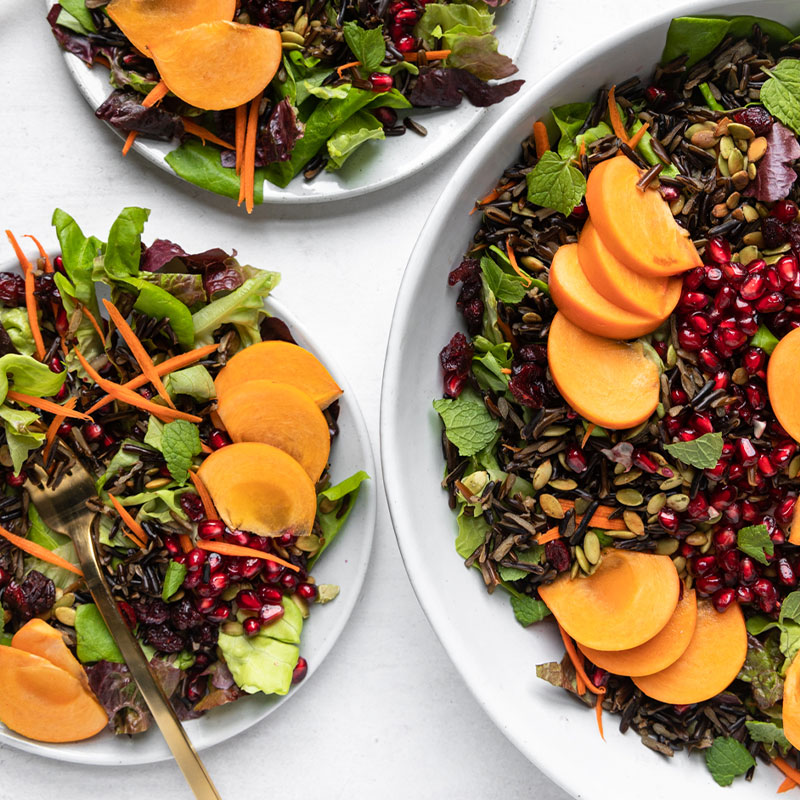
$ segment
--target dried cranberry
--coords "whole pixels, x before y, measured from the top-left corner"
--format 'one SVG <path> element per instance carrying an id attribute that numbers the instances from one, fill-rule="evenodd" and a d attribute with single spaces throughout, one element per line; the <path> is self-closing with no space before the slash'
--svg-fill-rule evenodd
<path id="1" fill-rule="evenodd" d="M 457 332 L 451 339 L 449 343 L 442 349 L 439 356 L 442 369 L 447 373 L 463 373 L 469 370 L 474 350 L 471 344 L 467 340 L 463 333 Z"/>
<path id="2" fill-rule="evenodd" d="M 25 302 L 25 287 L 23 277 L 12 273 L 2 272 L 0 275 L 0 300 L 6 307 L 14 307 L 23 305 Z"/>
<path id="3" fill-rule="evenodd" d="M 149 624 L 161 624 L 167 621 L 170 615 L 167 605 L 161 599 L 155 599 L 148 601 L 144 601 L 133 604 L 137 619 L 140 623 Z"/>
<path id="4" fill-rule="evenodd" d="M 768 216 L 761 220 L 761 231 L 764 238 L 764 243 L 767 248 L 776 248 L 788 241 L 788 232 L 785 224 L 775 217 Z"/>
<path id="5" fill-rule="evenodd" d="M 520 404 L 536 409 L 541 408 L 544 403 L 544 386 L 541 380 L 541 368 L 534 364 L 528 363 L 520 366 L 509 382 L 509 389 Z"/>
<path id="6" fill-rule="evenodd" d="M 52 274 L 44 274 L 35 277 L 34 286 L 34 294 L 40 301 L 61 303 L 61 295 L 57 288 Z"/>
<path id="7" fill-rule="evenodd" d="M 570 558 L 569 549 L 561 539 L 557 539 L 549 542 L 545 546 L 545 558 L 551 565 L 555 569 L 559 572 L 567 570 L 570 566 Z"/>
<path id="8" fill-rule="evenodd" d="M 763 106 L 753 105 L 739 111 L 734 114 L 734 118 L 736 122 L 746 125 L 751 128 L 756 136 L 760 136 L 764 135 L 770 131 L 774 122 L 773 118 Z"/>
<path id="9" fill-rule="evenodd" d="M 144 641 L 157 650 L 166 653 L 176 653 L 181 651 L 185 647 L 186 641 L 185 634 L 172 629 L 165 624 L 149 626 L 144 628 Z"/>
<path id="10" fill-rule="evenodd" d="M 184 631 L 198 626 L 203 623 L 203 618 L 188 598 L 184 598 L 179 601 L 170 605 L 170 618 L 173 626 L 180 631 Z"/>
<path id="11" fill-rule="evenodd" d="M 36 570 L 31 570 L 20 584 L 12 580 L 5 589 L 3 598 L 6 608 L 23 622 L 44 613 L 50 609 L 55 601 L 55 586 L 52 580 Z"/>

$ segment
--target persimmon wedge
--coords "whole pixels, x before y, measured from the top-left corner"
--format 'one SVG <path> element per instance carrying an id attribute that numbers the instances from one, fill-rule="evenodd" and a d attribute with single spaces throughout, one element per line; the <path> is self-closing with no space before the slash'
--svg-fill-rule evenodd
<path id="1" fill-rule="evenodd" d="M 312 353 L 296 344 L 278 340 L 271 340 L 252 345 L 236 353 L 214 379 L 218 398 L 235 385 L 252 380 L 264 379 L 289 384 L 307 393 L 321 409 L 325 409 L 342 395 L 342 391 L 322 364 Z"/>
<path id="2" fill-rule="evenodd" d="M 627 267 L 607 248 L 592 222 L 588 220 L 581 231 L 578 243 L 578 260 L 587 279 L 594 289 L 610 302 L 632 313 L 644 316 L 654 316 L 659 319 L 665 319 L 672 313 L 680 298 L 682 283 L 681 277 L 661 278 L 644 276 Z"/>
<path id="3" fill-rule="evenodd" d="M 579 261 L 577 243 L 559 246 L 551 265 L 548 282 L 551 296 L 559 311 L 576 325 L 595 335 L 615 339 L 631 339 L 653 331 L 659 326 L 662 320 L 653 314 L 644 315 L 631 312 L 609 301 L 594 288 L 587 278 Z"/>
<path id="4" fill-rule="evenodd" d="M 559 311 L 552 321 L 548 337 L 548 363 L 552 377 L 559 391 L 574 410 L 589 421 L 606 428 L 617 429 L 630 428 L 648 419 L 659 403 L 659 377 L 657 367 L 644 353 L 640 343 L 630 344 L 597 336 L 574 325 Z"/>
<path id="5" fill-rule="evenodd" d="M 74 676 L 85 689 L 89 689 L 88 679 L 85 670 L 66 645 L 60 632 L 43 620 L 37 618 L 33 618 L 22 626 L 12 638 L 11 646 L 18 649 L 40 656 Z"/>
<path id="6" fill-rule="evenodd" d="M 604 243 L 617 259 L 634 271 L 646 276 L 657 277 L 672 276 L 702 265 L 702 261 L 687 232 L 675 220 L 668 205 L 655 188 L 639 189 L 637 185 L 642 173 L 636 165 L 623 154 L 600 163 L 592 169 L 587 180 L 586 200 L 592 222 Z"/>
<path id="7" fill-rule="evenodd" d="M 660 632 L 672 617 L 678 603 L 680 587 L 677 571 L 671 559 L 667 556 L 611 548 L 603 551 L 602 558 L 595 572 L 590 576 L 571 578 L 565 573 L 550 584 L 540 586 L 540 596 L 565 631 L 580 644 L 597 650 L 612 651 L 628 650 L 643 644 Z"/>
<path id="8" fill-rule="evenodd" d="M 14 647 L 0 645 L 0 720 L 10 729 L 33 740 L 55 743 L 78 741 L 94 736 L 106 726 L 108 719 L 104 709 L 92 694 L 83 687 L 77 678 L 44 658 Z"/>
<path id="9" fill-rule="evenodd" d="M 784 733 L 791 744 L 795 747 L 800 746 L 800 656 L 796 655 L 787 671 L 784 682 L 782 713 Z"/>
<path id="10" fill-rule="evenodd" d="M 231 528 L 244 530 L 271 537 L 278 536 L 285 532 L 303 535 L 311 531 L 316 513 L 316 499 L 315 486 L 301 465 L 287 453 L 268 444 L 241 441 L 212 452 L 202 463 L 197 474 L 208 491 L 221 518 Z"/>
<path id="11" fill-rule="evenodd" d="M 630 676 L 648 675 L 664 669 L 676 661 L 688 647 L 696 627 L 697 613 L 696 595 L 694 589 L 684 592 L 667 624 L 652 638 L 637 647 L 619 651 L 596 650 L 579 643 L 578 647 L 585 656 L 597 666 L 617 675 Z"/>
<path id="12" fill-rule="evenodd" d="M 797 387 L 800 380 L 800 328 L 791 331 L 778 342 L 769 359 L 767 370 L 767 386 L 770 403 L 781 425 L 792 438 L 800 442 L 800 404 L 797 400 Z"/>
<path id="13" fill-rule="evenodd" d="M 234 442 L 262 442 L 281 449 L 297 460 L 306 471 L 312 481 L 317 482 L 327 464 L 330 451 L 330 436 L 328 424 L 322 412 L 307 393 L 288 384 L 265 380 L 254 380 L 231 387 L 219 397 L 218 412 L 223 424 Z"/>
<path id="14" fill-rule="evenodd" d="M 698 601 L 696 628 L 688 647 L 678 660 L 664 670 L 645 676 L 634 677 L 633 681 L 644 694 L 661 702 L 684 705 L 705 701 L 725 690 L 737 676 L 744 663 L 747 652 L 747 634 L 744 617 L 739 605 L 734 603 L 725 611 L 719 614 L 708 600 Z"/>
<path id="15" fill-rule="evenodd" d="M 224 20 L 203 23 L 177 32 L 150 48 L 152 55 L 162 79 L 172 93 L 187 103 L 200 109 L 217 110 L 233 108 L 244 104 L 260 93 L 270 82 L 280 66 L 283 52 L 280 33 L 276 30 L 250 25 L 244 25 Z"/>
<path id="16" fill-rule="evenodd" d="M 232 20 L 236 10 L 236 0 L 112 0 L 105 8 L 108 14 L 134 46 L 146 55 L 150 55 L 150 47 L 157 45 L 176 32 L 203 23 L 221 20 Z"/>

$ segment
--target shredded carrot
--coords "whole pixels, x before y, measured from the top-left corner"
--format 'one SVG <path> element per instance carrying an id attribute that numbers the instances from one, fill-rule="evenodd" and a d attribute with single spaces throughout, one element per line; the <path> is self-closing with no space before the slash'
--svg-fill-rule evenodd
<path id="1" fill-rule="evenodd" d="M 157 374 L 162 377 L 172 372 L 190 365 L 203 358 L 218 349 L 218 344 L 211 344 L 173 357 L 155 366 Z M 141 374 L 120 386 L 124 389 L 135 390 L 149 382 L 148 376 Z M 86 412 L 89 414 L 113 401 L 114 397 L 108 395 L 97 402 Z"/>
<path id="2" fill-rule="evenodd" d="M 235 171 L 238 176 L 241 172 L 245 141 L 245 137 L 247 113 L 247 107 L 245 103 L 236 108 L 235 115 L 235 146 L 236 154 Z"/>
<path id="3" fill-rule="evenodd" d="M 591 436 L 592 432 L 594 431 L 596 427 L 595 423 L 589 423 L 583 438 L 581 442 L 581 449 L 583 449 Z"/>
<path id="4" fill-rule="evenodd" d="M 616 136 L 625 144 L 630 144 L 630 141 L 620 116 L 615 97 L 615 86 L 612 86 L 608 95 L 608 109 L 611 125 Z"/>
<path id="5" fill-rule="evenodd" d="M 786 777 L 779 787 L 776 793 L 784 793 L 793 789 L 799 785 L 790 777 Z"/>
<path id="6" fill-rule="evenodd" d="M 622 519 L 612 518 L 608 517 L 615 509 L 605 506 L 599 506 L 592 516 L 589 525 L 593 527 L 605 530 L 627 530 L 627 527 Z M 574 508 L 574 501 L 559 498 L 559 502 L 562 508 L 565 512 Z M 583 516 L 576 516 L 576 523 L 580 522 Z"/>
<path id="7" fill-rule="evenodd" d="M 584 694 L 579 690 L 582 682 L 585 690 L 589 691 L 596 696 L 595 708 L 597 719 L 598 728 L 602 739 L 605 741 L 602 720 L 602 702 L 606 691 L 605 687 L 596 687 L 586 674 L 583 663 L 583 660 L 578 654 L 571 639 L 559 623 L 559 630 L 567 653 L 576 671 L 576 684 L 580 695 Z"/>
<path id="8" fill-rule="evenodd" d="M 148 538 L 146 533 L 142 527 L 133 517 L 130 513 L 119 501 L 113 494 L 108 494 L 112 504 L 126 526 L 141 542 L 146 543 Z"/>
<path id="9" fill-rule="evenodd" d="M 201 442 L 201 450 L 203 453 L 210 454 L 210 453 L 214 452 L 212 448 L 203 442 Z"/>
<path id="10" fill-rule="evenodd" d="M 255 168 L 255 158 L 258 117 L 263 91 L 251 101 L 249 110 L 245 140 L 243 172 L 239 180 L 244 182 L 244 201 L 248 215 L 252 212 L 254 204 Z"/>
<path id="11" fill-rule="evenodd" d="M 174 403 L 161 380 L 149 355 L 132 329 L 113 303 L 104 298 L 103 303 L 117 329 L 128 346 L 141 369 L 143 374 L 147 375 L 149 381 L 154 387 L 159 395 L 167 404 L 170 408 L 175 409 Z"/>
<path id="12" fill-rule="evenodd" d="M 122 402 L 139 408 L 150 413 L 159 418 L 169 420 L 182 419 L 192 422 L 202 422 L 201 417 L 159 405 L 146 399 L 139 394 L 109 380 L 102 378 L 76 347 L 75 349 L 76 355 L 87 373 L 99 386 L 116 399 Z"/>
<path id="13" fill-rule="evenodd" d="M 78 303 L 81 311 L 87 318 L 95 329 L 100 338 L 104 348 L 106 347 L 106 342 L 105 335 L 98 321 L 85 305 Z"/>
<path id="14" fill-rule="evenodd" d="M 191 538 L 188 534 L 179 534 L 179 542 L 182 549 L 184 553 L 190 552 L 193 548 L 193 544 Z"/>
<path id="15" fill-rule="evenodd" d="M 644 123 L 640 129 L 630 138 L 629 146 L 634 149 L 638 146 L 645 134 L 649 128 L 649 123 Z"/>
<path id="16" fill-rule="evenodd" d="M 36 246 L 40 254 L 41 259 L 44 261 L 44 271 L 47 273 L 53 273 L 54 269 L 48 254 L 36 237 L 32 235 L 25 235 L 25 238 L 28 238 L 32 240 Z"/>
<path id="17" fill-rule="evenodd" d="M 536 538 L 536 544 L 542 545 L 560 538 L 559 527 L 555 526 L 540 534 Z"/>
<path id="18" fill-rule="evenodd" d="M 206 517 L 210 520 L 216 520 L 220 518 L 217 513 L 212 500 L 210 494 L 202 481 L 194 471 L 190 470 L 189 476 L 203 504 Z"/>
<path id="19" fill-rule="evenodd" d="M 4 528 L 0 526 L 0 535 L 19 549 L 41 560 L 69 571 L 79 576 L 83 577 L 82 571 L 67 560 L 55 554 L 46 548 L 27 539 L 12 533 Z"/>
<path id="20" fill-rule="evenodd" d="M 496 200 L 507 190 L 515 185 L 514 181 L 508 183 L 496 188 L 476 203 L 475 207 L 470 211 L 470 215 L 473 214 L 483 206 Z"/>
<path id="21" fill-rule="evenodd" d="M 38 320 L 38 306 L 34 292 L 35 286 L 34 268 L 23 252 L 13 234 L 10 230 L 6 230 L 6 234 L 14 249 L 24 274 L 25 282 L 25 297 L 27 314 L 36 349 L 38 360 L 43 360 L 46 352 Z"/>
<path id="22" fill-rule="evenodd" d="M 336 69 L 338 77 L 341 79 L 345 70 L 350 68 L 354 68 L 360 66 L 362 62 L 358 61 L 352 61 L 354 62 L 349 62 L 340 66 Z"/>
<path id="23" fill-rule="evenodd" d="M 579 158 L 583 159 L 582 158 L 586 153 L 586 144 L 585 139 L 582 139 L 579 151 Z"/>
<path id="24" fill-rule="evenodd" d="M 162 80 L 148 93 L 142 101 L 142 106 L 148 108 L 153 106 L 162 100 L 169 90 L 163 80 Z M 122 152 L 123 156 L 127 155 L 137 136 L 137 131 L 130 131 L 126 139 Z"/>
<path id="25" fill-rule="evenodd" d="M 8 390 L 6 397 L 11 400 L 30 405 L 44 411 L 65 417 L 86 420 L 90 419 L 89 415 L 82 412 L 72 410 L 72 406 L 63 405 L 41 398 L 29 395 L 12 390 Z"/>
<path id="26" fill-rule="evenodd" d="M 550 145 L 548 133 L 545 124 L 542 122 L 537 120 L 533 126 L 533 134 L 537 158 L 541 158 L 544 153 L 550 150 Z"/>
<path id="27" fill-rule="evenodd" d="M 452 51 L 448 49 L 443 50 L 439 50 L 425 51 L 423 56 L 426 61 L 427 62 L 446 59 L 450 55 Z M 419 61 L 419 52 L 412 52 L 404 54 L 404 60 L 416 63 Z"/>
<path id="28" fill-rule="evenodd" d="M 507 255 L 513 269 L 523 280 L 526 287 L 532 285 L 532 279 L 518 266 L 517 259 L 511 244 L 511 236 L 509 236 L 506 241 L 506 245 Z"/>
<path id="29" fill-rule="evenodd" d="M 209 141 L 222 147 L 229 150 L 234 150 L 235 147 L 217 136 L 189 118 L 183 117 L 182 120 L 185 131 L 203 140 L 203 143 Z"/>
<path id="30" fill-rule="evenodd" d="M 517 347 L 517 339 L 509 325 L 502 320 L 498 318 L 497 324 L 500 329 L 503 333 L 507 340 L 511 343 L 513 348 L 516 349 Z"/>
<path id="31" fill-rule="evenodd" d="M 800 771 L 792 767 L 781 757 L 776 757 L 772 759 L 775 766 L 782 771 L 787 778 L 791 778 L 796 784 L 800 784 Z"/>
<path id="32" fill-rule="evenodd" d="M 221 555 L 245 557 L 248 558 L 259 558 L 277 563 L 298 573 L 300 568 L 270 553 L 238 545 L 229 544 L 224 542 L 207 540 L 198 540 L 196 546 L 200 549 L 217 553 Z"/>
<path id="33" fill-rule="evenodd" d="M 133 541 L 134 543 L 142 549 L 146 549 L 146 544 L 136 537 L 134 534 L 127 530 L 123 530 L 123 534 Z"/>
<path id="34" fill-rule="evenodd" d="M 512 374 L 512 370 L 509 368 L 501 368 L 500 372 L 503 374 L 507 374 L 508 375 Z"/>
<path id="35" fill-rule="evenodd" d="M 53 417 L 53 419 L 48 427 L 45 438 L 45 446 L 43 452 L 43 459 L 46 464 L 46 462 L 59 428 L 67 417 L 61 413 Z M 73 396 L 68 399 L 63 405 L 64 409 L 72 410 L 76 403 L 77 398 Z"/>

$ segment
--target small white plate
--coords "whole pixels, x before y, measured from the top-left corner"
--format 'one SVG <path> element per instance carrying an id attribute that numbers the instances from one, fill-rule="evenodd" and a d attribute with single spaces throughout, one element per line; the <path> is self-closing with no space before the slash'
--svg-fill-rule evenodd
<path id="1" fill-rule="evenodd" d="M 367 142 L 347 160 L 343 168 L 334 172 L 324 171 L 308 183 L 299 174 L 284 190 L 264 181 L 264 203 L 286 203 L 297 204 L 327 202 L 357 196 L 389 186 L 410 176 L 436 161 L 454 148 L 480 120 L 488 109 L 472 106 L 465 98 L 459 107 L 451 109 L 408 109 L 404 112 L 428 129 L 428 136 L 421 137 L 410 131 L 402 136 Z M 535 11 L 536 0 L 511 0 L 510 4 L 497 9 L 496 20 L 500 50 L 516 61 L 521 51 Z M 90 68 L 73 54 L 63 52 L 69 71 L 92 110 L 96 109 L 112 91 L 107 70 L 100 66 Z M 160 142 L 138 136 L 133 149 L 174 177 L 178 177 L 163 158 L 178 145 L 174 142 Z M 86 125 L 99 124 L 99 120 L 90 116 Z M 46 0 L 46 8 L 51 8 L 51 0 Z M 123 134 L 112 128 L 123 140 Z M 518 74 L 511 79 L 525 77 Z M 511 97 L 505 103 L 514 102 Z"/>
<path id="2" fill-rule="evenodd" d="M 310 680 L 341 634 L 359 598 L 369 564 L 376 519 L 376 471 L 366 425 L 354 394 L 342 372 L 333 359 L 321 349 L 295 315 L 271 296 L 264 304 L 268 312 L 286 322 L 298 344 L 317 354 L 343 391 L 338 421 L 340 432 L 333 443 L 331 454 L 332 482 L 337 482 L 360 470 L 366 471 L 372 478 L 362 484 L 356 505 L 337 539 L 324 553 L 313 572 L 318 582 L 340 585 L 340 594 L 333 602 L 313 607 L 302 631 L 300 654 L 308 660 L 309 669 L 306 678 L 282 697 L 261 695 L 243 697 L 233 703 L 212 710 L 202 717 L 183 724 L 195 748 L 201 750 L 223 742 L 260 722 L 295 695 Z M 34 754 L 57 760 L 109 766 L 142 764 L 171 759 L 171 754 L 156 726 L 142 734 L 133 736 L 116 736 L 106 731 L 86 741 L 63 744 L 39 743 L 18 735 L 0 724 L 0 742 Z M 2 271 L 17 271 L 17 265 L 6 262 L 0 267 Z"/>
<path id="3" fill-rule="evenodd" d="M 443 394 L 438 352 L 464 324 L 454 305 L 458 291 L 447 286 L 447 272 L 459 263 L 479 222 L 468 214 L 476 199 L 486 194 L 519 155 L 520 142 L 530 134 L 532 121 L 545 117 L 552 106 L 591 99 L 602 84 L 608 86 L 636 74 L 647 77 L 661 54 L 671 16 L 704 14 L 752 14 L 781 21 L 796 30 L 800 25 L 798 0 L 738 0 L 726 3 L 704 0 L 660 15 L 597 44 L 550 74 L 521 97 L 486 134 L 460 166 L 436 204 L 414 250 L 400 288 L 388 344 L 381 403 L 381 458 L 390 512 L 405 565 L 418 598 L 442 644 L 475 697 L 503 733 L 550 778 L 576 797 L 597 799 L 646 797 L 650 800 L 674 800 L 679 797 L 754 798 L 774 793 L 783 776 L 760 763 L 753 783 L 740 780 L 724 790 L 716 786 L 700 757 L 687 758 L 683 752 L 668 760 L 643 747 L 637 733 L 619 734 L 619 717 L 605 715 L 606 743 L 599 738 L 594 715 L 571 697 L 536 677 L 535 664 L 563 658 L 563 645 L 551 625 L 523 628 L 516 622 L 506 594 L 500 590 L 489 596 L 477 571 L 466 568 L 454 548 L 456 523 L 440 485 L 444 468 L 440 423 L 431 402 Z"/>

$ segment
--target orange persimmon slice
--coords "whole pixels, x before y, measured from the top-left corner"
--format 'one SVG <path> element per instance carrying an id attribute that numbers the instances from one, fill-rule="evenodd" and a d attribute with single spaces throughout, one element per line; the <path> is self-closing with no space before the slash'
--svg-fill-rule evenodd
<path id="1" fill-rule="evenodd" d="M 43 620 L 37 618 L 33 618 L 22 626 L 12 638 L 11 646 L 44 658 L 77 678 L 85 688 L 89 688 L 88 680 L 85 670 L 66 645 L 60 632 Z"/>
<path id="2" fill-rule="evenodd" d="M 794 747 L 800 746 L 800 656 L 796 655 L 786 674 L 784 682 L 782 714 L 784 734 Z"/>
<path id="3" fill-rule="evenodd" d="M 780 340 L 769 358 L 767 370 L 767 386 L 770 403 L 781 425 L 793 439 L 800 442 L 800 404 L 797 399 L 797 386 L 800 379 L 800 328 L 791 331 Z"/>
<path id="4" fill-rule="evenodd" d="M 648 419 L 659 403 L 659 379 L 658 368 L 644 353 L 640 343 L 630 344 L 596 336 L 576 326 L 559 311 L 552 321 L 548 337 L 548 363 L 552 377 L 559 391 L 574 410 L 586 419 L 602 427 L 614 429 L 630 428 Z"/>
<path id="5" fill-rule="evenodd" d="M 655 188 L 639 189 L 636 185 L 642 174 L 638 167 L 623 154 L 600 163 L 591 170 L 587 182 L 586 200 L 592 222 L 604 243 L 617 259 L 631 269 L 643 275 L 662 277 L 674 275 L 702 265 L 702 261 L 687 232 L 675 220 L 668 205 Z"/>
<path id="6" fill-rule="evenodd" d="M 725 690 L 737 676 L 744 663 L 747 652 L 747 634 L 744 617 L 739 605 L 735 603 L 722 613 L 716 611 L 709 600 L 698 601 L 696 628 L 688 647 L 679 659 L 665 669 L 650 675 L 636 677 L 632 680 L 644 694 L 661 702 L 684 705 L 705 701 Z"/>
<path id="7" fill-rule="evenodd" d="M 277 30 L 220 20 L 200 24 L 178 32 L 151 48 L 152 55 L 162 79 L 173 94 L 192 106 L 203 109 L 214 110 L 234 108 L 253 99 L 269 84 L 280 66 L 283 52 L 281 36 Z"/>
<path id="8" fill-rule="evenodd" d="M 672 617 L 679 599 L 680 583 L 676 569 L 671 559 L 667 556 L 611 548 L 603 551 L 602 558 L 594 574 L 573 579 L 565 572 L 551 584 L 539 586 L 539 594 L 562 627 L 580 644 L 598 650 L 611 651 L 628 650 L 643 644 L 660 632 Z"/>
<path id="9" fill-rule="evenodd" d="M 651 674 L 662 670 L 678 660 L 688 647 L 696 627 L 697 613 L 696 595 L 694 590 L 685 591 L 672 616 L 665 626 L 651 639 L 635 648 L 618 651 L 597 650 L 578 643 L 579 649 L 595 665 L 612 673 L 625 676 L 635 676 Z"/>

